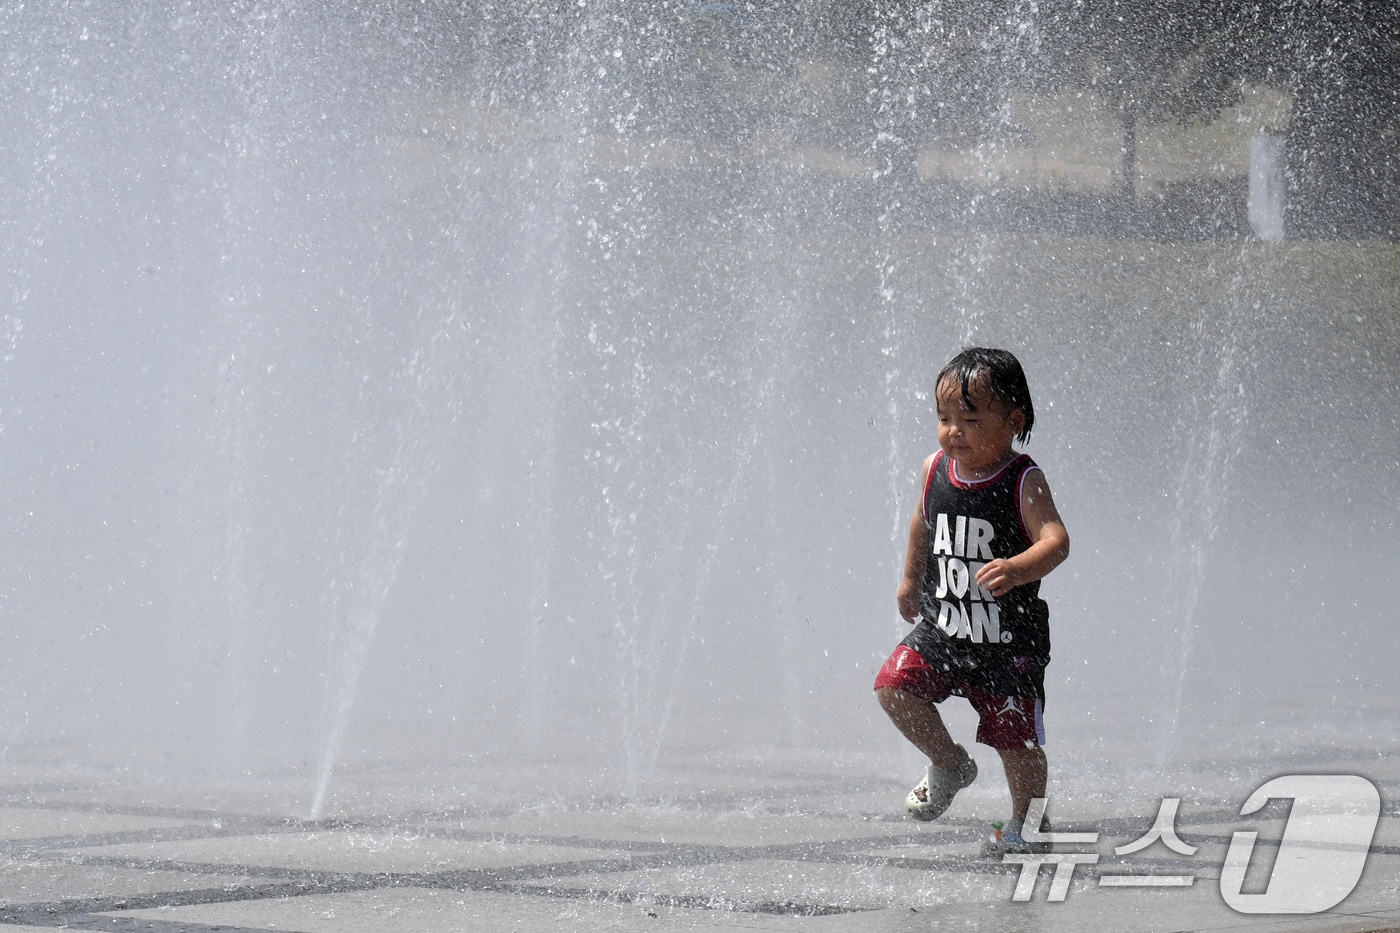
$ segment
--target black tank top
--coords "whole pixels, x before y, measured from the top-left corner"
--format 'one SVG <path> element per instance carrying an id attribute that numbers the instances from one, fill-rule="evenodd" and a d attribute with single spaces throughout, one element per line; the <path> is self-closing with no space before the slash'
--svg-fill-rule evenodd
<path id="1" fill-rule="evenodd" d="M 930 665 L 947 673 L 955 682 L 971 684 L 1001 695 L 1044 697 L 1043 671 L 1050 658 L 1048 607 L 1039 597 L 1039 580 L 1017 587 L 997 599 L 975 582 L 976 573 L 987 561 L 1018 555 L 1032 544 L 1020 508 L 1022 487 L 1028 472 L 1039 469 L 1030 457 L 1021 453 L 990 478 L 973 482 L 960 480 L 952 473 L 953 461 L 939 450 L 932 463 L 921 506 L 928 533 L 928 553 L 922 592 L 922 619 L 902 642 L 919 653 Z"/>

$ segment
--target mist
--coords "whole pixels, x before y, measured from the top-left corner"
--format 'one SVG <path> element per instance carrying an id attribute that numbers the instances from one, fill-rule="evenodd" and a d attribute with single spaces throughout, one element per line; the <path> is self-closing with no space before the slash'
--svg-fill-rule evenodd
<path id="1" fill-rule="evenodd" d="M 1077 181 L 1015 173 L 1016 158 L 1090 125 L 1050 116 L 1028 143 L 1033 107 L 1022 84 L 984 85 L 991 113 L 890 148 L 906 121 L 882 103 L 899 79 L 880 33 L 817 17 L 842 43 L 771 17 L 666 7 L 588 9 L 240 4 L 213 9 L 114 4 L 4 7 L 0 223 L 5 279 L 0 341 L 0 758 L 48 762 L 54 771 L 265 782 L 287 813 L 337 813 L 381 766 L 420 768 L 425 792 L 449 793 L 454 767 L 501 777 L 502 800 L 529 795 L 503 778 L 523 765 L 571 774 L 567 795 L 647 800 L 684 772 L 734 772 L 757 762 L 819 763 L 852 782 L 913 779 L 915 761 L 870 695 L 875 670 L 906 629 L 893 600 L 921 462 L 936 447 L 932 376 L 963 345 L 1005 346 L 1025 363 L 1038 415 L 1028 450 L 1044 468 L 1074 542 L 1070 560 L 1044 582 L 1053 641 L 1046 712 L 1052 775 L 1105 775 L 1150 797 L 1246 747 L 1276 771 L 1328 754 L 1382 754 L 1397 743 L 1393 591 L 1400 456 L 1400 253 L 1382 233 L 1309 235 L 1303 218 L 1277 243 L 1250 232 L 1242 186 L 1226 211 L 1193 200 L 1245 185 L 1247 160 L 1184 188 L 1150 183 L 1149 130 L 1245 122 L 1246 108 L 1140 124 L 1137 191 L 1124 202 L 1121 155 Z M 947 169 L 953 152 L 972 153 L 977 172 Z"/>

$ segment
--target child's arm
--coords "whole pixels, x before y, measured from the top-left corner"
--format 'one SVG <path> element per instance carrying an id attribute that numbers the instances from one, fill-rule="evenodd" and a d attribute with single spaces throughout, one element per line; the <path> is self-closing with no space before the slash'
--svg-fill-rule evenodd
<path id="1" fill-rule="evenodd" d="M 928 540 L 928 528 L 923 512 L 923 491 L 927 488 L 928 476 L 933 460 L 931 455 L 925 462 L 921 476 L 919 504 L 910 523 L 908 544 L 903 577 L 898 587 L 897 598 L 900 615 L 907 621 L 913 623 L 921 613 L 921 596 L 927 560 Z"/>
<path id="2" fill-rule="evenodd" d="M 976 581 L 996 597 L 1000 597 L 1017 586 L 1043 578 L 1067 558 L 1070 544 L 1069 536 L 1056 508 L 1043 472 L 1037 469 L 1027 475 L 1022 492 L 1022 516 L 1033 543 L 1024 551 L 1008 559 L 993 560 L 980 569 Z"/>

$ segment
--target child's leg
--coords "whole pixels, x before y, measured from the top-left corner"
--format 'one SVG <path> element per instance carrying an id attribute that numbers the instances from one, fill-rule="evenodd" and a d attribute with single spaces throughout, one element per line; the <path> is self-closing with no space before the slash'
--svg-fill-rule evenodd
<path id="1" fill-rule="evenodd" d="M 1032 746 L 998 750 L 1003 762 L 1012 801 L 1012 819 L 1018 821 L 1024 821 L 1031 800 L 1046 795 L 1048 771 L 1047 759 L 1042 747 Z"/>
<path id="2" fill-rule="evenodd" d="M 1012 821 L 1024 821 L 1031 799 L 1045 796 L 1047 785 L 1047 761 L 1042 745 L 1045 741 L 1042 700 L 1029 696 L 1021 697 L 997 695 L 981 689 L 970 688 L 969 699 L 979 715 L 977 741 L 991 746 L 997 750 L 1002 760 L 1012 803 Z"/>
<path id="3" fill-rule="evenodd" d="M 902 734 L 917 748 L 927 756 L 935 767 L 945 770 L 957 769 L 961 761 L 956 745 L 950 735 L 934 703 L 898 689 L 890 688 L 877 688 L 875 692 L 881 706 Z"/>

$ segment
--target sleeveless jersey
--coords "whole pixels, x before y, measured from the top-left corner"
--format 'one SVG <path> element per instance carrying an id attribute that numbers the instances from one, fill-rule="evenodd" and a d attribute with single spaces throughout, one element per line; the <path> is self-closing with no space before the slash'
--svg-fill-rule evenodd
<path id="1" fill-rule="evenodd" d="M 922 619 L 902 642 L 954 681 L 974 685 L 1001 695 L 1044 697 L 1043 672 L 1050 656 L 1048 606 L 1039 597 L 1039 581 L 1021 585 L 996 599 L 976 582 L 976 573 L 993 558 L 1011 558 L 1033 544 L 1019 508 L 1026 475 L 1039 468 L 1030 457 L 1022 453 L 985 481 L 962 481 L 955 476 L 952 460 L 941 451 L 934 455 L 920 508 L 928 530 L 928 550 L 921 597 Z"/>

